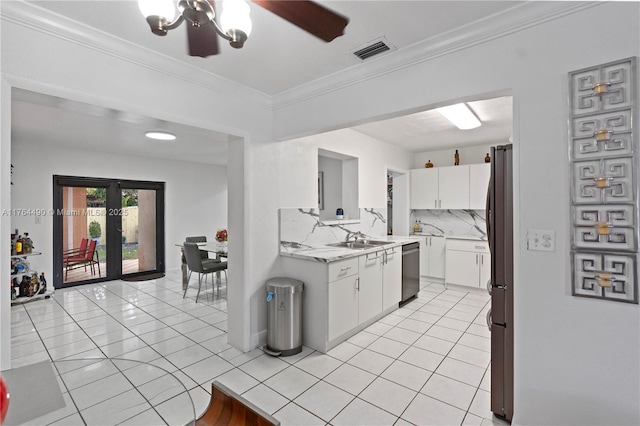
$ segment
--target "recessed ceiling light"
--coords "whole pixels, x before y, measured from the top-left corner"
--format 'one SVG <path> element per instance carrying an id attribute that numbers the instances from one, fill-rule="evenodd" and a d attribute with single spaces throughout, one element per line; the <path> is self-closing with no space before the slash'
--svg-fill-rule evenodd
<path id="1" fill-rule="evenodd" d="M 145 133 L 145 137 L 158 140 L 175 140 L 176 138 L 177 137 L 173 134 L 167 132 L 159 131 L 150 131 Z"/>
<path id="2" fill-rule="evenodd" d="M 442 115 L 460 129 L 464 130 L 479 127 L 481 123 L 474 113 L 470 109 L 465 103 L 460 103 L 449 106 L 438 108 L 437 109 Z"/>

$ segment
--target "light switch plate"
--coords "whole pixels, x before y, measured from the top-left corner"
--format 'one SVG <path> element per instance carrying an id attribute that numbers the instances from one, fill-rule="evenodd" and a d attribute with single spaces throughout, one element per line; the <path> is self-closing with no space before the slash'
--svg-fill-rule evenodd
<path id="1" fill-rule="evenodd" d="M 527 250 L 532 251 L 546 251 L 555 252 L 555 231 L 549 230 L 528 230 L 527 235 Z"/>

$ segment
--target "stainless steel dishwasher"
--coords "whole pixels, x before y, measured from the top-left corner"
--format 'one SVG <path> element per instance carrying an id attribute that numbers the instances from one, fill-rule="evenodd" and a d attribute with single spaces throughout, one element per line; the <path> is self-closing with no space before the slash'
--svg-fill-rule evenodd
<path id="1" fill-rule="evenodd" d="M 420 246 L 418 242 L 402 245 L 402 292 L 401 305 L 405 303 L 416 296 L 420 289 Z"/>

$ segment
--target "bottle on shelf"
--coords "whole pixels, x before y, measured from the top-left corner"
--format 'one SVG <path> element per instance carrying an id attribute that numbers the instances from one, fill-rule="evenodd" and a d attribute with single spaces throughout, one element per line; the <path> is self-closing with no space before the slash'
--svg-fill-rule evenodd
<path id="1" fill-rule="evenodd" d="M 40 284 L 38 275 L 35 271 L 31 276 L 30 280 L 29 293 L 29 297 L 36 295 L 39 292 L 40 288 Z"/>
<path id="2" fill-rule="evenodd" d="M 39 290 L 38 294 L 44 294 L 46 291 L 47 285 L 44 273 L 43 271 L 40 275 L 40 292 Z"/>
<path id="3" fill-rule="evenodd" d="M 27 297 L 29 292 L 30 280 L 28 276 L 24 275 L 20 283 L 19 288 L 18 297 Z"/>
<path id="4" fill-rule="evenodd" d="M 23 240 L 23 253 L 28 254 L 32 253 L 33 247 L 33 243 L 31 239 L 28 235 L 29 234 L 25 232 Z"/>
<path id="5" fill-rule="evenodd" d="M 17 298 L 17 289 L 19 288 L 19 284 L 16 277 L 13 277 L 11 281 L 11 300 L 16 300 Z"/>
<path id="6" fill-rule="evenodd" d="M 21 235 L 19 235 L 15 245 L 15 250 L 17 255 L 23 254 L 23 240 Z"/>

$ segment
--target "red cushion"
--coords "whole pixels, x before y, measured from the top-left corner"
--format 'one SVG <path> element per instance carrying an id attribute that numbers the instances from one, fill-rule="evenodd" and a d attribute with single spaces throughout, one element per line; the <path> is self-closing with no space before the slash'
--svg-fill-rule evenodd
<path id="1" fill-rule="evenodd" d="M 9 404 L 9 392 L 5 382 L 0 375 L 0 424 L 3 423 L 7 413 Z"/>

